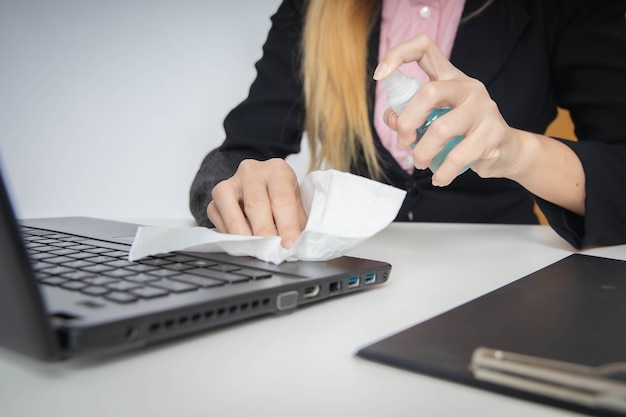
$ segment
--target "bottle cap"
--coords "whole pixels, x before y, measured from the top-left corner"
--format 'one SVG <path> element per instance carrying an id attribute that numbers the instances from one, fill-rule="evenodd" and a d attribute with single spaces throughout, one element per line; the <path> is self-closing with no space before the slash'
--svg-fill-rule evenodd
<path id="1" fill-rule="evenodd" d="M 415 78 L 411 77 L 399 70 L 396 70 L 381 81 L 385 90 L 387 93 L 387 101 L 396 114 L 400 114 L 404 109 L 410 100 L 417 92 L 421 86 L 419 81 Z"/>

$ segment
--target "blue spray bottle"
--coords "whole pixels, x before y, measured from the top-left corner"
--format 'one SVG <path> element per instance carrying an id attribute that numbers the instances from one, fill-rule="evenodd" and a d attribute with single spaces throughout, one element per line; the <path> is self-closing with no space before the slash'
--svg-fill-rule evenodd
<path id="1" fill-rule="evenodd" d="M 381 81 L 385 90 L 387 93 L 389 106 L 393 109 L 396 114 L 400 115 L 407 105 L 410 100 L 417 92 L 421 86 L 420 82 L 416 79 L 399 70 L 396 70 Z M 463 139 L 463 136 L 457 136 L 446 142 L 444 147 L 435 157 L 429 167 L 432 172 L 435 172 L 443 162 L 448 153 Z M 426 121 L 422 126 L 417 129 L 417 138 L 415 142 L 410 145 L 412 149 L 422 137 L 430 125 L 434 120 L 450 111 L 452 107 L 446 106 L 444 107 L 434 108 L 428 116 Z M 461 173 L 466 171 L 470 166 L 463 168 Z"/>

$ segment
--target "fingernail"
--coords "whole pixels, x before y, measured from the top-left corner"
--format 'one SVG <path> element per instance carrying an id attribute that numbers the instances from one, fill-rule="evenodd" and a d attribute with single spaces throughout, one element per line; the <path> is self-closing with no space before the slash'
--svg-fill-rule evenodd
<path id="1" fill-rule="evenodd" d="M 282 245 L 284 249 L 289 249 L 293 246 L 294 242 L 293 240 L 285 240 Z"/>
<path id="2" fill-rule="evenodd" d="M 375 80 L 379 80 L 383 78 L 384 78 L 387 73 L 388 67 L 387 63 L 383 62 L 377 66 L 377 67 L 374 72 L 373 79 Z"/>

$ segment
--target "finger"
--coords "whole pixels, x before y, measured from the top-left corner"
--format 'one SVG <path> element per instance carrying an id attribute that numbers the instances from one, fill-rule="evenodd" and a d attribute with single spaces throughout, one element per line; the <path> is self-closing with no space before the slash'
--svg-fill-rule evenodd
<path id="1" fill-rule="evenodd" d="M 242 197 L 244 213 L 250 224 L 254 236 L 268 236 L 277 235 L 272 208 L 271 199 L 268 193 L 268 186 L 264 177 L 257 175 L 245 175 L 246 180 L 242 187 Z"/>
<path id="2" fill-rule="evenodd" d="M 306 224 L 306 216 L 301 199 L 297 179 L 295 174 L 292 176 L 283 176 L 269 183 L 268 190 L 272 207 L 273 215 L 278 235 L 281 237 L 281 243 L 284 248 L 290 248 L 297 239 L 304 228 Z"/>
<path id="3" fill-rule="evenodd" d="M 374 74 L 374 79 L 379 80 L 384 78 L 405 63 L 416 62 L 424 72 L 428 75 L 431 80 L 451 79 L 462 75 L 461 71 L 454 67 L 437 46 L 426 34 L 421 34 L 397 45 L 390 49 L 381 60 Z"/>
<path id="4" fill-rule="evenodd" d="M 507 125 L 496 115 L 486 115 L 482 122 L 471 126 L 468 130 L 465 137 L 454 149 L 450 150 L 442 164 L 433 175 L 432 181 L 434 185 L 441 186 L 445 186 L 451 183 L 458 175 L 464 171 L 466 167 L 471 166 L 477 173 L 481 169 L 487 169 L 492 166 L 499 157 L 500 152 L 499 148 L 506 134 Z"/>
<path id="5" fill-rule="evenodd" d="M 217 231 L 221 233 L 227 233 L 226 226 L 225 228 L 224 222 L 218 210 L 214 201 L 211 201 L 207 207 L 207 216 L 208 218 L 214 226 Z"/>
<path id="6" fill-rule="evenodd" d="M 423 85 L 399 117 L 396 124 L 399 146 L 405 147 L 415 142 L 416 137 L 415 130 L 421 127 L 431 115 L 434 108 L 451 107 L 455 109 L 461 109 L 465 107 L 473 112 L 471 117 L 466 120 L 466 127 L 469 121 L 476 119 L 475 114 L 475 109 L 466 105 L 470 100 L 476 103 L 489 96 L 481 83 L 468 77 L 462 79 L 431 82 Z M 457 127 L 455 134 L 465 133 Z M 450 120 L 449 113 L 445 115 Z"/>
<path id="7" fill-rule="evenodd" d="M 393 130 L 397 130 L 397 125 L 396 127 L 398 116 L 390 107 L 384 111 L 383 116 L 383 120 L 385 124 Z"/>
<path id="8" fill-rule="evenodd" d="M 415 145 L 413 151 L 413 157 L 416 168 L 424 169 L 433 165 L 433 162 L 446 147 L 448 142 L 456 137 L 466 135 L 468 130 L 473 123 L 471 115 L 469 115 L 461 109 L 454 109 L 442 115 L 431 121 L 426 131 Z"/>
<path id="9" fill-rule="evenodd" d="M 246 235 L 251 235 L 252 233 L 242 209 L 240 202 L 242 193 L 238 181 L 232 178 L 218 183 L 213 189 L 212 194 L 213 200 L 207 209 L 211 221 L 217 221 L 220 225 L 221 232 L 233 234 Z"/>

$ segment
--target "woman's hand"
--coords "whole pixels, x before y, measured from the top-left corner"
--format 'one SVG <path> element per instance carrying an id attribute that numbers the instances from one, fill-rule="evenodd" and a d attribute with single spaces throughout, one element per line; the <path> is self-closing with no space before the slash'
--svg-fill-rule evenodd
<path id="1" fill-rule="evenodd" d="M 291 167 L 283 159 L 272 159 L 267 161 L 245 160 L 241 162 L 236 173 L 232 177 L 217 184 L 212 191 L 213 201 L 207 206 L 207 215 L 218 231 L 224 233 L 261 236 L 280 235 L 282 247 L 290 248 L 306 225 L 306 215 L 302 204 L 297 176 Z"/>
<path id="2" fill-rule="evenodd" d="M 584 214 L 585 184 L 584 172 L 580 161 L 570 148 L 551 138 L 512 128 L 507 124 L 485 87 L 480 81 L 471 78 L 452 65 L 428 36 L 419 35 L 394 47 L 383 57 L 374 74 L 374 79 L 381 80 L 404 63 L 416 62 L 432 81 L 423 85 L 399 116 L 389 109 L 385 112 L 385 123 L 398 133 L 398 145 L 405 148 L 416 141 L 416 129 L 422 125 L 433 108 L 449 106 L 453 109 L 434 121 L 414 148 L 413 156 L 416 168 L 425 169 L 450 139 L 460 135 L 464 138 L 447 156 L 432 178 L 433 185 L 446 186 L 468 166 L 483 178 L 491 177 L 508 178 L 516 181 L 536 195 L 579 214 Z"/>
<path id="3" fill-rule="evenodd" d="M 443 148 L 447 141 L 459 135 L 464 136 L 464 140 L 453 150 L 449 153 L 441 167 L 433 175 L 433 185 L 446 186 L 467 166 L 471 164 L 473 170 L 483 177 L 505 176 L 516 168 L 516 147 L 515 132 L 505 121 L 482 83 L 465 75 L 448 61 L 431 39 L 424 35 L 419 35 L 391 49 L 383 58 L 374 75 L 375 80 L 383 78 L 404 63 L 415 61 L 430 78 L 431 82 L 424 84 L 399 117 L 389 108 L 385 114 L 385 122 L 398 133 L 399 146 L 406 147 L 416 140 L 416 129 L 422 125 L 433 108 L 447 106 L 453 107 L 451 111 L 433 122 L 415 148 L 413 157 L 417 168 L 424 169 L 430 165 L 433 159 Z"/>

